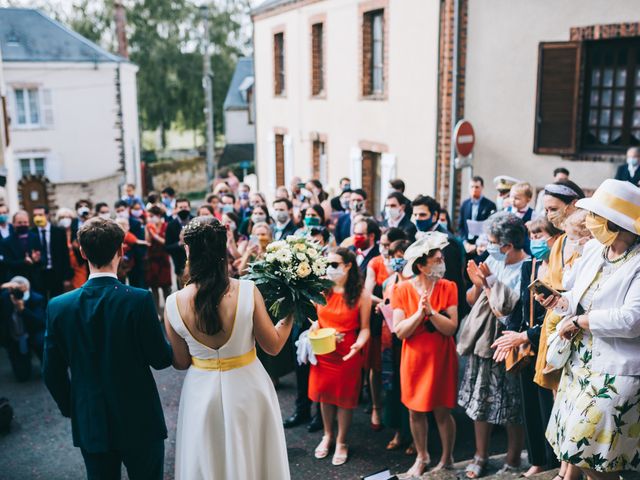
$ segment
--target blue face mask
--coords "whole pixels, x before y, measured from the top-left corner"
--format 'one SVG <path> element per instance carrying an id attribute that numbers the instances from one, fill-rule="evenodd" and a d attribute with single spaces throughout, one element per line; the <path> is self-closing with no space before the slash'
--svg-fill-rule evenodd
<path id="1" fill-rule="evenodd" d="M 414 222 L 418 231 L 423 232 L 425 232 L 430 231 L 434 224 L 433 220 L 434 219 L 430 218 L 425 220 L 416 219 Z"/>
<path id="2" fill-rule="evenodd" d="M 2 224 L 6 224 L 8 221 L 8 215 L 4 214 L 0 214 L 0 223 Z"/>
<path id="3" fill-rule="evenodd" d="M 548 245 L 547 239 L 532 239 L 530 242 L 530 248 L 531 252 L 536 259 L 541 260 L 547 260 L 550 254 L 550 249 Z"/>
<path id="4" fill-rule="evenodd" d="M 233 205 L 227 204 L 223 205 L 222 204 L 221 211 L 223 213 L 231 213 L 235 210 L 234 209 Z"/>
<path id="5" fill-rule="evenodd" d="M 504 261 L 506 258 L 506 253 L 501 252 L 501 246 L 497 244 L 491 243 L 489 243 L 487 247 L 487 251 L 491 257 L 498 261 Z"/>
<path id="6" fill-rule="evenodd" d="M 394 272 L 399 273 L 403 270 L 407 263 L 407 261 L 403 258 L 392 258 L 390 262 L 391 267 Z"/>
<path id="7" fill-rule="evenodd" d="M 171 198 L 167 197 L 166 197 L 162 199 L 162 203 L 167 207 L 171 207 L 172 202 Z"/>

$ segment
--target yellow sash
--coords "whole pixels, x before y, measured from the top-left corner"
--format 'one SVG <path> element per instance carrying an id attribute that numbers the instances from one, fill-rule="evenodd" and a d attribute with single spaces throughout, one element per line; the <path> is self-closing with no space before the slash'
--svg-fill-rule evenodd
<path id="1" fill-rule="evenodd" d="M 204 370 L 226 371 L 243 367 L 252 363 L 256 358 L 256 349 L 255 348 L 242 355 L 233 357 L 217 359 L 203 359 L 195 357 L 192 357 L 192 363 L 193 367 Z"/>

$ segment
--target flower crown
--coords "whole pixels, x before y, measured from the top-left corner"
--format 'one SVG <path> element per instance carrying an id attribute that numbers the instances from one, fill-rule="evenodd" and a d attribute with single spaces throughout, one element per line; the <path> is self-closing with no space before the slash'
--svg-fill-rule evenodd
<path id="1" fill-rule="evenodd" d="M 215 233 L 226 233 L 226 227 L 224 226 L 217 220 L 213 222 L 202 222 L 199 218 L 195 218 L 184 228 L 183 233 L 184 237 L 193 237 L 202 233 L 209 231 Z"/>

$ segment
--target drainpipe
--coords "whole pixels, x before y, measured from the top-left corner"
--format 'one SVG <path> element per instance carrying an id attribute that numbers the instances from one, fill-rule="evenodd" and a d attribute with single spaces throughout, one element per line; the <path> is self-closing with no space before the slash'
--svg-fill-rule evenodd
<path id="1" fill-rule="evenodd" d="M 456 155 L 453 138 L 453 134 L 458 118 L 457 112 L 458 108 L 458 70 L 459 30 L 459 13 L 460 0 L 452 0 L 454 5 L 453 26 L 452 64 L 452 90 L 451 113 L 450 148 L 449 194 L 448 205 L 449 212 L 453 221 L 455 221 L 455 217 L 456 179 L 455 159 Z"/>

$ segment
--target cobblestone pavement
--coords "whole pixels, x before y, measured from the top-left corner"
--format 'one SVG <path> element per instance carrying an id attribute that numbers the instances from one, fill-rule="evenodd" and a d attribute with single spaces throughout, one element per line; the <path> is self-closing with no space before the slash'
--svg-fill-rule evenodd
<path id="1" fill-rule="evenodd" d="M 13 379 L 4 350 L 0 350 L 0 396 L 8 397 L 15 411 L 15 417 L 11 433 L 0 436 L 0 480 L 61 479 L 80 479 L 86 477 L 80 451 L 72 446 L 70 422 L 61 416 L 38 374 L 28 383 L 16 383 Z M 405 471 L 413 461 L 402 452 L 387 452 L 384 448 L 392 434 L 389 428 L 377 433 L 370 431 L 369 417 L 361 408 L 355 411 L 353 425 L 350 433 L 351 457 L 345 466 L 333 467 L 329 458 L 321 461 L 313 459 L 313 451 L 322 436 L 321 432 L 309 434 L 303 426 L 286 431 L 292 478 L 298 480 L 358 479 L 360 475 L 377 471 L 384 467 L 391 468 L 393 472 Z M 163 405 L 170 436 L 166 442 L 165 479 L 173 478 L 176 421 L 183 374 L 170 368 L 155 374 Z M 456 446 L 456 460 L 471 458 L 473 451 L 473 437 L 470 423 L 461 414 L 456 414 L 458 425 L 458 440 Z M 283 417 L 288 416 L 292 412 L 295 393 L 295 379 L 290 375 L 283 379 L 278 391 Z M 492 445 L 495 452 L 505 451 L 504 435 L 499 430 Z M 431 431 L 431 455 L 435 462 L 439 456 L 435 431 Z M 34 360 L 34 372 L 38 367 Z"/>

